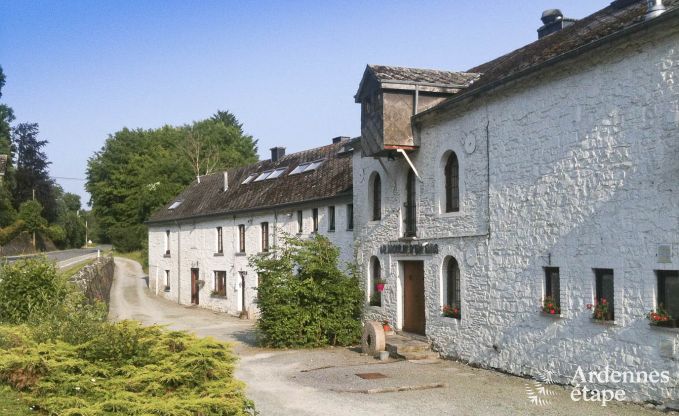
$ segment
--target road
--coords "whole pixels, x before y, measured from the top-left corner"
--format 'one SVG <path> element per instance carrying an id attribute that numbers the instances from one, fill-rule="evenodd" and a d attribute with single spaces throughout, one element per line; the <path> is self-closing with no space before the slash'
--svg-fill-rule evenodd
<path id="1" fill-rule="evenodd" d="M 4 258 L 0 258 L 1 260 L 5 260 L 11 263 L 20 259 L 36 257 L 43 255 L 49 259 L 56 261 L 61 269 L 77 263 L 78 263 L 87 259 L 95 257 L 98 251 L 103 251 L 112 249 L 110 245 L 98 245 L 100 246 L 90 248 L 74 249 L 55 251 L 29 255 L 15 256 L 9 256 Z"/>
<path id="2" fill-rule="evenodd" d="M 541 406 L 531 404 L 525 391 L 532 381 L 445 360 L 414 362 L 392 360 L 383 363 L 347 348 L 331 348 L 307 350 L 273 350 L 256 347 L 256 333 L 252 322 L 191 306 L 183 306 L 151 294 L 146 287 L 146 278 L 139 264 L 127 259 L 115 258 L 116 270 L 111 296 L 110 320 L 135 319 L 146 325 L 157 324 L 165 325 L 172 329 L 189 331 L 199 336 L 209 336 L 232 343 L 240 361 L 235 376 L 247 383 L 247 394 L 255 403 L 262 416 L 301 416 L 322 415 L 327 416 L 420 415 L 612 415 L 659 416 L 664 414 L 638 405 L 609 404 L 605 407 L 592 403 L 574 402 L 570 400 L 570 390 L 559 386 L 548 386 L 555 393 Z M 356 374 L 381 373 L 385 378 L 369 380 L 360 379 Z M 413 391 L 383 392 L 399 388 L 426 388 L 434 385 L 444 386 Z M 369 389 L 383 393 L 366 394 Z"/>

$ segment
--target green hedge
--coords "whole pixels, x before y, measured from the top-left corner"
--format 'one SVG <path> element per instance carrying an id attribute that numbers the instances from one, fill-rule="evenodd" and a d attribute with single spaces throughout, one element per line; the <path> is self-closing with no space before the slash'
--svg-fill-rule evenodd
<path id="1" fill-rule="evenodd" d="M 285 237 L 283 247 L 270 253 L 251 257 L 251 263 L 259 275 L 258 304 L 261 313 L 257 324 L 261 334 L 261 341 L 265 346 L 276 347 L 316 347 L 326 345 L 350 345 L 358 341 L 361 335 L 361 317 L 364 298 L 356 273 L 347 275 L 338 268 L 339 251 L 326 237 L 318 235 L 311 239 L 303 240 Z"/>

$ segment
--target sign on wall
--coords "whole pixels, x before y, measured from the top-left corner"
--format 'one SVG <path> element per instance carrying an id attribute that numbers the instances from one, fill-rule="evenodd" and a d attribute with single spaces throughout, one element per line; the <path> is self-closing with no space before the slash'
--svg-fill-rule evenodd
<path id="1" fill-rule="evenodd" d="M 380 247 L 380 254 L 395 254 L 414 255 L 418 255 L 439 254 L 439 249 L 438 244 L 422 243 L 412 244 L 395 243 L 391 244 L 385 244 Z"/>

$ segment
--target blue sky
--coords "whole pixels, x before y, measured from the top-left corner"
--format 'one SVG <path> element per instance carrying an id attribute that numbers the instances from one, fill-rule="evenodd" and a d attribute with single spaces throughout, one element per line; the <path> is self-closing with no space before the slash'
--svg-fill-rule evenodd
<path id="1" fill-rule="evenodd" d="M 156 128 L 165 124 L 182 124 L 208 117 L 218 109 L 232 111 L 244 124 L 245 130 L 259 140 L 259 157 L 269 158 L 269 148 L 280 144 L 292 152 L 328 143 L 337 135 L 357 136 L 360 131 L 359 107 L 352 99 L 367 63 L 453 70 L 465 70 L 536 40 L 542 10 L 559 7 L 567 17 L 581 18 L 609 4 L 610 0 L 424 1 L 413 2 L 317 1 L 8 1 L 0 3 L 0 63 L 8 80 L 1 100 L 14 108 L 18 122 L 38 122 L 42 139 L 50 140 L 47 149 L 54 177 L 85 178 L 86 160 L 100 149 L 108 135 L 124 127 Z M 80 180 L 57 180 L 68 191 L 82 195 L 84 203 L 89 199 Z"/>

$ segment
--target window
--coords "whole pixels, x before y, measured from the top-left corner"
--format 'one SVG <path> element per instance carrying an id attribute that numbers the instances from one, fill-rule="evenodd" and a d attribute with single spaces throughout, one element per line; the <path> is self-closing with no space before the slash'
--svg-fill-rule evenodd
<path id="1" fill-rule="evenodd" d="M 612 269 L 595 269 L 596 285 L 596 302 L 602 304 L 605 302 L 608 306 L 608 315 L 604 317 L 605 320 L 614 321 L 614 273 Z"/>
<path id="2" fill-rule="evenodd" d="M 378 259 L 374 255 L 371 259 L 370 301 L 370 306 L 382 306 L 382 291 L 384 286 L 384 282 L 381 275 L 381 265 Z M 377 285 L 381 285 L 380 289 Z"/>
<path id="3" fill-rule="evenodd" d="M 165 237 L 165 256 L 169 256 L 170 254 L 170 230 L 166 230 Z"/>
<path id="4" fill-rule="evenodd" d="M 222 227 L 217 227 L 217 253 L 222 254 L 223 252 L 223 231 Z"/>
<path id="5" fill-rule="evenodd" d="M 283 167 L 285 168 L 279 168 L 272 170 L 265 171 L 263 172 L 254 179 L 255 182 L 264 180 L 268 179 L 272 179 L 280 177 L 287 169 L 287 167 Z"/>
<path id="6" fill-rule="evenodd" d="M 261 225 L 261 231 L 262 235 L 261 236 L 262 252 L 268 252 L 269 250 L 269 223 L 267 222 L 262 222 Z"/>
<path id="7" fill-rule="evenodd" d="M 297 232 L 301 234 L 302 232 L 303 234 L 303 211 L 299 210 L 298 212 L 297 210 L 297 228 L 298 228 Z"/>
<path id="8" fill-rule="evenodd" d="M 457 157 L 455 153 L 451 152 L 447 159 L 445 167 L 445 191 L 446 205 L 445 212 L 459 212 L 459 165 Z"/>
<path id="9" fill-rule="evenodd" d="M 661 306 L 668 313 L 670 317 L 676 321 L 679 317 L 679 271 L 657 271 L 658 285 L 658 306 Z"/>
<path id="10" fill-rule="evenodd" d="M 226 271 L 214 271 L 214 291 L 215 295 L 222 296 L 226 296 Z"/>
<path id="11" fill-rule="evenodd" d="M 412 237 L 416 236 L 417 229 L 416 224 L 416 177 L 411 168 L 408 173 L 406 181 L 406 196 L 404 221 L 405 226 L 404 237 Z"/>
<path id="12" fill-rule="evenodd" d="M 318 232 L 318 209 L 313 207 L 312 212 L 313 232 Z"/>
<path id="13" fill-rule="evenodd" d="M 335 231 L 335 206 L 329 206 L 328 209 L 328 231 Z"/>
<path id="14" fill-rule="evenodd" d="M 239 228 L 239 252 L 241 253 L 245 253 L 245 225 L 240 223 Z"/>
<path id="15" fill-rule="evenodd" d="M 323 159 L 319 160 L 315 160 L 317 161 L 303 163 L 299 165 L 289 173 L 289 175 L 293 175 L 312 171 L 316 169 L 322 165 L 324 161 Z"/>
<path id="16" fill-rule="evenodd" d="M 267 178 L 268 179 L 274 179 L 280 177 L 287 169 L 287 167 L 281 167 L 283 168 L 278 168 L 273 171 Z"/>
<path id="17" fill-rule="evenodd" d="M 347 207 L 347 230 L 353 230 L 354 226 L 354 221 L 353 204 L 348 204 Z"/>
<path id="18" fill-rule="evenodd" d="M 170 270 L 165 270 L 165 285 L 164 290 L 165 292 L 169 292 L 170 290 Z"/>
<path id="19" fill-rule="evenodd" d="M 460 271 L 458 263 L 455 258 L 449 257 L 446 263 L 445 288 L 444 292 L 445 296 L 444 303 L 454 309 L 454 308 L 461 309 L 460 275 Z"/>
<path id="20" fill-rule="evenodd" d="M 181 205 L 183 201 L 182 200 L 178 200 L 174 202 L 168 207 L 168 210 L 173 210 L 177 208 Z"/>
<path id="21" fill-rule="evenodd" d="M 560 308 L 560 277 L 559 268 L 555 267 L 547 267 L 544 269 L 545 273 L 545 297 L 551 297 L 556 305 L 556 306 Z"/>
<path id="22" fill-rule="evenodd" d="M 251 174 L 242 182 L 242 184 L 246 184 L 250 182 L 256 177 L 259 176 L 255 173 Z"/>
<path id="23" fill-rule="evenodd" d="M 373 206 L 372 219 L 373 221 L 377 221 L 381 220 L 381 180 L 379 174 L 375 174 L 372 185 L 372 202 Z"/>

